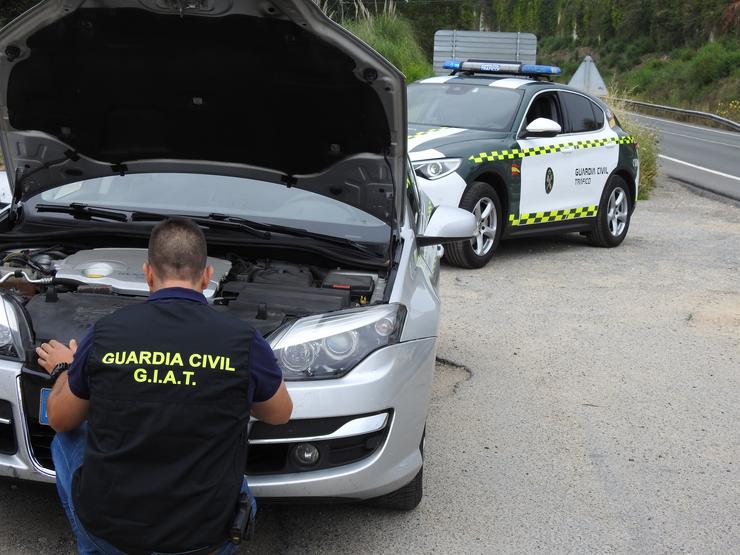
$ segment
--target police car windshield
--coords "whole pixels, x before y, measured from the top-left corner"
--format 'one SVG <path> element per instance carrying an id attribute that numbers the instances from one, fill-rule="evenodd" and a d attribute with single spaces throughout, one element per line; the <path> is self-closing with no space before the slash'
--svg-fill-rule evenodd
<path id="1" fill-rule="evenodd" d="M 121 210 L 200 215 L 223 213 L 265 223 L 307 230 L 315 233 L 370 243 L 389 243 L 390 229 L 384 222 L 357 208 L 318 194 L 279 184 L 243 178 L 210 175 L 157 173 L 153 174 L 129 174 L 125 176 L 109 176 L 72 183 L 48 190 L 30 200 L 29 207 L 32 211 L 35 204 L 41 203 L 68 206 L 72 203 L 104 208 L 112 208 Z"/>
<path id="2" fill-rule="evenodd" d="M 426 125 L 480 129 L 495 131 L 508 131 L 511 127 L 522 97 L 522 92 L 514 89 L 490 87 L 487 82 L 480 85 L 444 83 L 446 84 L 416 84 L 408 87 L 408 120 L 412 123 Z"/>

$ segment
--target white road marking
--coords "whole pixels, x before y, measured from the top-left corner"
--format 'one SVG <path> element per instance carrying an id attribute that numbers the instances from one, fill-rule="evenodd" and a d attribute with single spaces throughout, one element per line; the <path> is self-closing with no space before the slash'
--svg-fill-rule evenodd
<path id="1" fill-rule="evenodd" d="M 714 170 L 693 164 L 677 159 L 673 158 L 663 155 L 658 155 L 658 157 L 669 161 L 687 166 L 696 169 L 717 175 L 726 178 L 738 181 L 740 181 L 740 177 L 735 176 Z"/>
<path id="2" fill-rule="evenodd" d="M 723 131 L 711 128 L 688 124 L 660 118 L 649 116 L 644 115 L 633 112 L 628 112 L 632 115 L 642 118 L 649 119 L 666 123 L 674 125 L 678 125 L 693 128 L 698 130 L 711 132 L 738 137 L 740 134 L 736 132 L 727 131 Z"/>
<path id="3" fill-rule="evenodd" d="M 740 149 L 740 144 L 737 145 L 724 142 L 717 141 L 706 139 L 700 137 L 679 133 L 671 132 L 655 128 L 653 128 L 661 133 L 688 138 L 701 141 L 730 147 Z"/>

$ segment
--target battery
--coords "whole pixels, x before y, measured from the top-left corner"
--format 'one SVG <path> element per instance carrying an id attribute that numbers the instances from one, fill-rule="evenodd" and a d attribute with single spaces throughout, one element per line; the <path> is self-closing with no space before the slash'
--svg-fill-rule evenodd
<path id="1" fill-rule="evenodd" d="M 346 273 L 339 271 L 331 271 L 325 278 L 322 283 L 322 288 L 340 290 L 349 290 L 351 298 L 356 298 L 365 299 L 365 303 L 371 297 L 374 289 L 374 280 L 372 276 L 352 273 Z"/>

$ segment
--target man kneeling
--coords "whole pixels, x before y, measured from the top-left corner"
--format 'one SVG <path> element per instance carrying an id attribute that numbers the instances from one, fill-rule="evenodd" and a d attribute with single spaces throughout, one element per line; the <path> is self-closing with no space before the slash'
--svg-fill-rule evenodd
<path id="1" fill-rule="evenodd" d="M 44 343 L 37 350 L 40 364 L 57 379 L 48 401 L 48 420 L 57 434 L 52 443 L 58 491 L 82 554 L 152 553 L 227 554 L 238 549 L 228 538 L 244 493 L 254 513 L 256 507 L 243 474 L 247 455 L 247 430 L 250 414 L 271 425 L 288 422 L 293 406 L 270 346 L 249 324 L 211 309 L 202 294 L 214 271 L 207 263 L 206 241 L 200 228 L 186 219 L 172 219 L 159 223 L 152 231 L 144 272 L 151 294 L 147 302 L 126 307 L 98 321 L 78 344 Z"/>

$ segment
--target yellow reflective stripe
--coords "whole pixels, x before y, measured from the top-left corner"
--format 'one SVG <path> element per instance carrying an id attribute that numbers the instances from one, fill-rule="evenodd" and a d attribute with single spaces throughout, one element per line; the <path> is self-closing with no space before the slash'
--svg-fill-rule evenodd
<path id="1" fill-rule="evenodd" d="M 589 206 L 569 209 L 531 213 L 524 213 L 519 215 L 513 214 L 509 214 L 509 222 L 514 226 L 528 225 L 561 221 L 566 220 L 595 217 L 598 211 L 597 206 Z"/>
<path id="2" fill-rule="evenodd" d="M 445 127 L 440 127 L 438 128 L 434 128 L 426 130 L 419 131 L 412 135 L 408 135 L 407 138 L 409 140 L 413 139 L 432 133 L 438 132 L 449 128 Z"/>
<path id="3" fill-rule="evenodd" d="M 594 139 L 550 145 L 539 146 L 526 149 L 516 149 L 487 152 L 483 152 L 469 156 L 469 160 L 477 164 L 488 162 L 517 159 L 526 157 L 559 152 L 565 148 L 583 149 L 601 147 L 610 144 L 633 144 L 635 139 L 631 136 L 624 136 L 626 137 Z"/>

